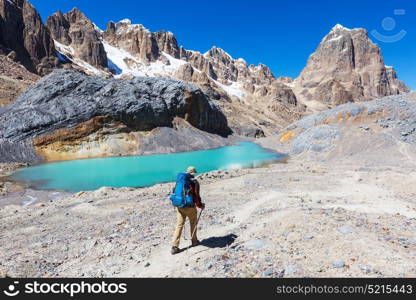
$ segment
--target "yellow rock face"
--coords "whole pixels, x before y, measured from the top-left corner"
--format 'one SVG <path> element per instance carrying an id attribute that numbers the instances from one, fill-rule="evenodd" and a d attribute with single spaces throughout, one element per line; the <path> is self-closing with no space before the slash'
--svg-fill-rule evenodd
<path id="1" fill-rule="evenodd" d="M 128 155 L 137 155 L 142 138 L 148 133 L 144 132 L 127 132 L 126 127 L 121 124 L 112 122 L 107 116 L 100 116 L 78 125 L 76 127 L 60 129 L 48 135 L 40 136 L 33 140 L 33 144 L 36 151 L 45 161 L 55 161 L 102 157 Z"/>
<path id="2" fill-rule="evenodd" d="M 35 151 L 47 161 L 55 161 L 102 157 L 128 155 L 137 155 L 139 146 L 142 135 L 139 133 L 120 133 L 116 134 L 103 136 L 98 136 L 97 134 L 93 134 L 81 140 L 75 141 L 59 141 L 40 146 L 35 146 Z"/>
<path id="3" fill-rule="evenodd" d="M 296 134 L 296 133 L 292 131 L 289 131 L 280 136 L 280 142 L 288 142 L 292 140 L 292 139 Z"/>

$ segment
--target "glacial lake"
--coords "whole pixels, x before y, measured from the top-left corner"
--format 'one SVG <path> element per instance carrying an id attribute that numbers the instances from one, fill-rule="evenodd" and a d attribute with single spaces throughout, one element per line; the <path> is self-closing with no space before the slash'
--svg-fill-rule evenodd
<path id="1" fill-rule="evenodd" d="M 11 176 L 14 180 L 27 183 L 33 188 L 43 190 L 62 190 L 72 192 L 94 190 L 104 186 L 113 187 L 141 187 L 150 186 L 158 183 L 174 181 L 177 173 L 185 171 L 188 166 L 195 166 L 198 172 L 202 173 L 217 170 L 228 170 L 238 168 L 244 168 L 259 167 L 267 163 L 283 160 L 286 155 L 271 151 L 251 142 L 243 142 L 235 145 L 208 150 L 166 154 L 86 159 L 48 163 L 29 167 L 19 170 Z"/>

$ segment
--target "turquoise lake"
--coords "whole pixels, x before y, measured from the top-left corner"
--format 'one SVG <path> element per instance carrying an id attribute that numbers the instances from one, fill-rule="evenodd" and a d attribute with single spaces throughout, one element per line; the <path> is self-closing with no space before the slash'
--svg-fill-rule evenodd
<path id="1" fill-rule="evenodd" d="M 26 182 L 36 189 L 49 190 L 61 190 L 73 192 L 97 189 L 104 186 L 115 187 L 143 187 L 153 185 L 157 183 L 174 181 L 177 173 L 185 171 L 188 166 L 195 166 L 198 172 L 202 173 L 217 170 L 228 170 L 238 168 L 258 167 L 266 163 L 282 160 L 287 156 L 263 148 L 257 144 L 250 142 L 243 142 L 235 145 L 214 149 L 168 154 L 87 159 L 50 163 L 25 168 L 13 174 L 12 178 L 17 181 Z"/>

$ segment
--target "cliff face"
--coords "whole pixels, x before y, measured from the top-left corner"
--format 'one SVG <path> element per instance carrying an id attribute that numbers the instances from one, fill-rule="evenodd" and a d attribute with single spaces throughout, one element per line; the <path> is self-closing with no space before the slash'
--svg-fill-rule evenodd
<path id="1" fill-rule="evenodd" d="M 106 79 L 84 75 L 74 71 L 59 70 L 44 78 L 37 84 L 22 95 L 13 103 L 0 112 L 0 147 L 7 147 L 6 151 L 0 151 L 3 161 L 20 154 L 30 152 L 29 160 L 33 160 L 33 151 L 41 158 L 48 160 L 101 156 L 135 154 L 140 153 L 140 144 L 146 136 L 161 127 L 175 128 L 180 127 L 194 128 L 198 132 L 202 131 L 223 136 L 230 134 L 226 119 L 218 107 L 208 100 L 202 91 L 190 84 L 170 79 L 146 78 L 136 78 L 128 80 Z M 87 152 L 88 147 L 92 147 L 96 151 Z M 192 145 L 192 134 L 188 141 Z M 15 149 L 10 148 L 15 143 Z M 21 151 L 22 146 L 25 150 Z"/>
<path id="2" fill-rule="evenodd" d="M 99 33 L 93 23 L 78 9 L 75 8 L 65 14 L 60 11 L 50 16 L 46 22 L 54 40 L 65 46 L 68 46 L 74 49 L 73 58 L 77 58 L 82 60 L 95 67 L 107 68 L 107 57 Z"/>
<path id="3" fill-rule="evenodd" d="M 408 91 L 407 87 L 397 79 L 396 73 L 392 67 L 386 67 L 379 47 L 368 38 L 367 31 L 363 29 L 349 29 L 337 24 L 322 41 L 315 52 L 310 57 L 304 70 L 296 81 L 295 89 L 299 98 L 305 102 L 316 101 L 331 107 L 348 102 L 367 101 L 379 97 L 398 94 Z"/>
<path id="4" fill-rule="evenodd" d="M 13 50 L 15 53 L 14 58 L 31 72 L 42 75 L 44 75 L 48 73 L 60 63 L 55 56 L 55 50 L 53 40 L 50 35 L 48 30 L 44 25 L 38 13 L 32 5 L 27 0 L 0 0 L 0 48 L 4 54 L 8 54 Z"/>

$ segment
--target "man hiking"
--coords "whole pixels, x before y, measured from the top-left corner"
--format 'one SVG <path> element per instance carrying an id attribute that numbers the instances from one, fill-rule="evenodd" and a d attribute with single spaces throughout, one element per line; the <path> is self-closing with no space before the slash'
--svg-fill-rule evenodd
<path id="1" fill-rule="evenodd" d="M 195 177 L 196 171 L 195 167 L 191 166 L 187 168 L 187 172 L 178 174 L 175 186 L 173 190 L 173 194 L 169 197 L 176 209 L 177 219 L 176 228 L 174 234 L 172 244 L 171 254 L 176 254 L 180 252 L 179 245 L 181 236 L 186 219 L 188 216 L 190 226 L 192 246 L 197 246 L 199 243 L 196 230 L 197 222 L 197 207 L 202 210 L 205 208 L 205 204 L 201 202 L 199 191 L 200 186 Z"/>

